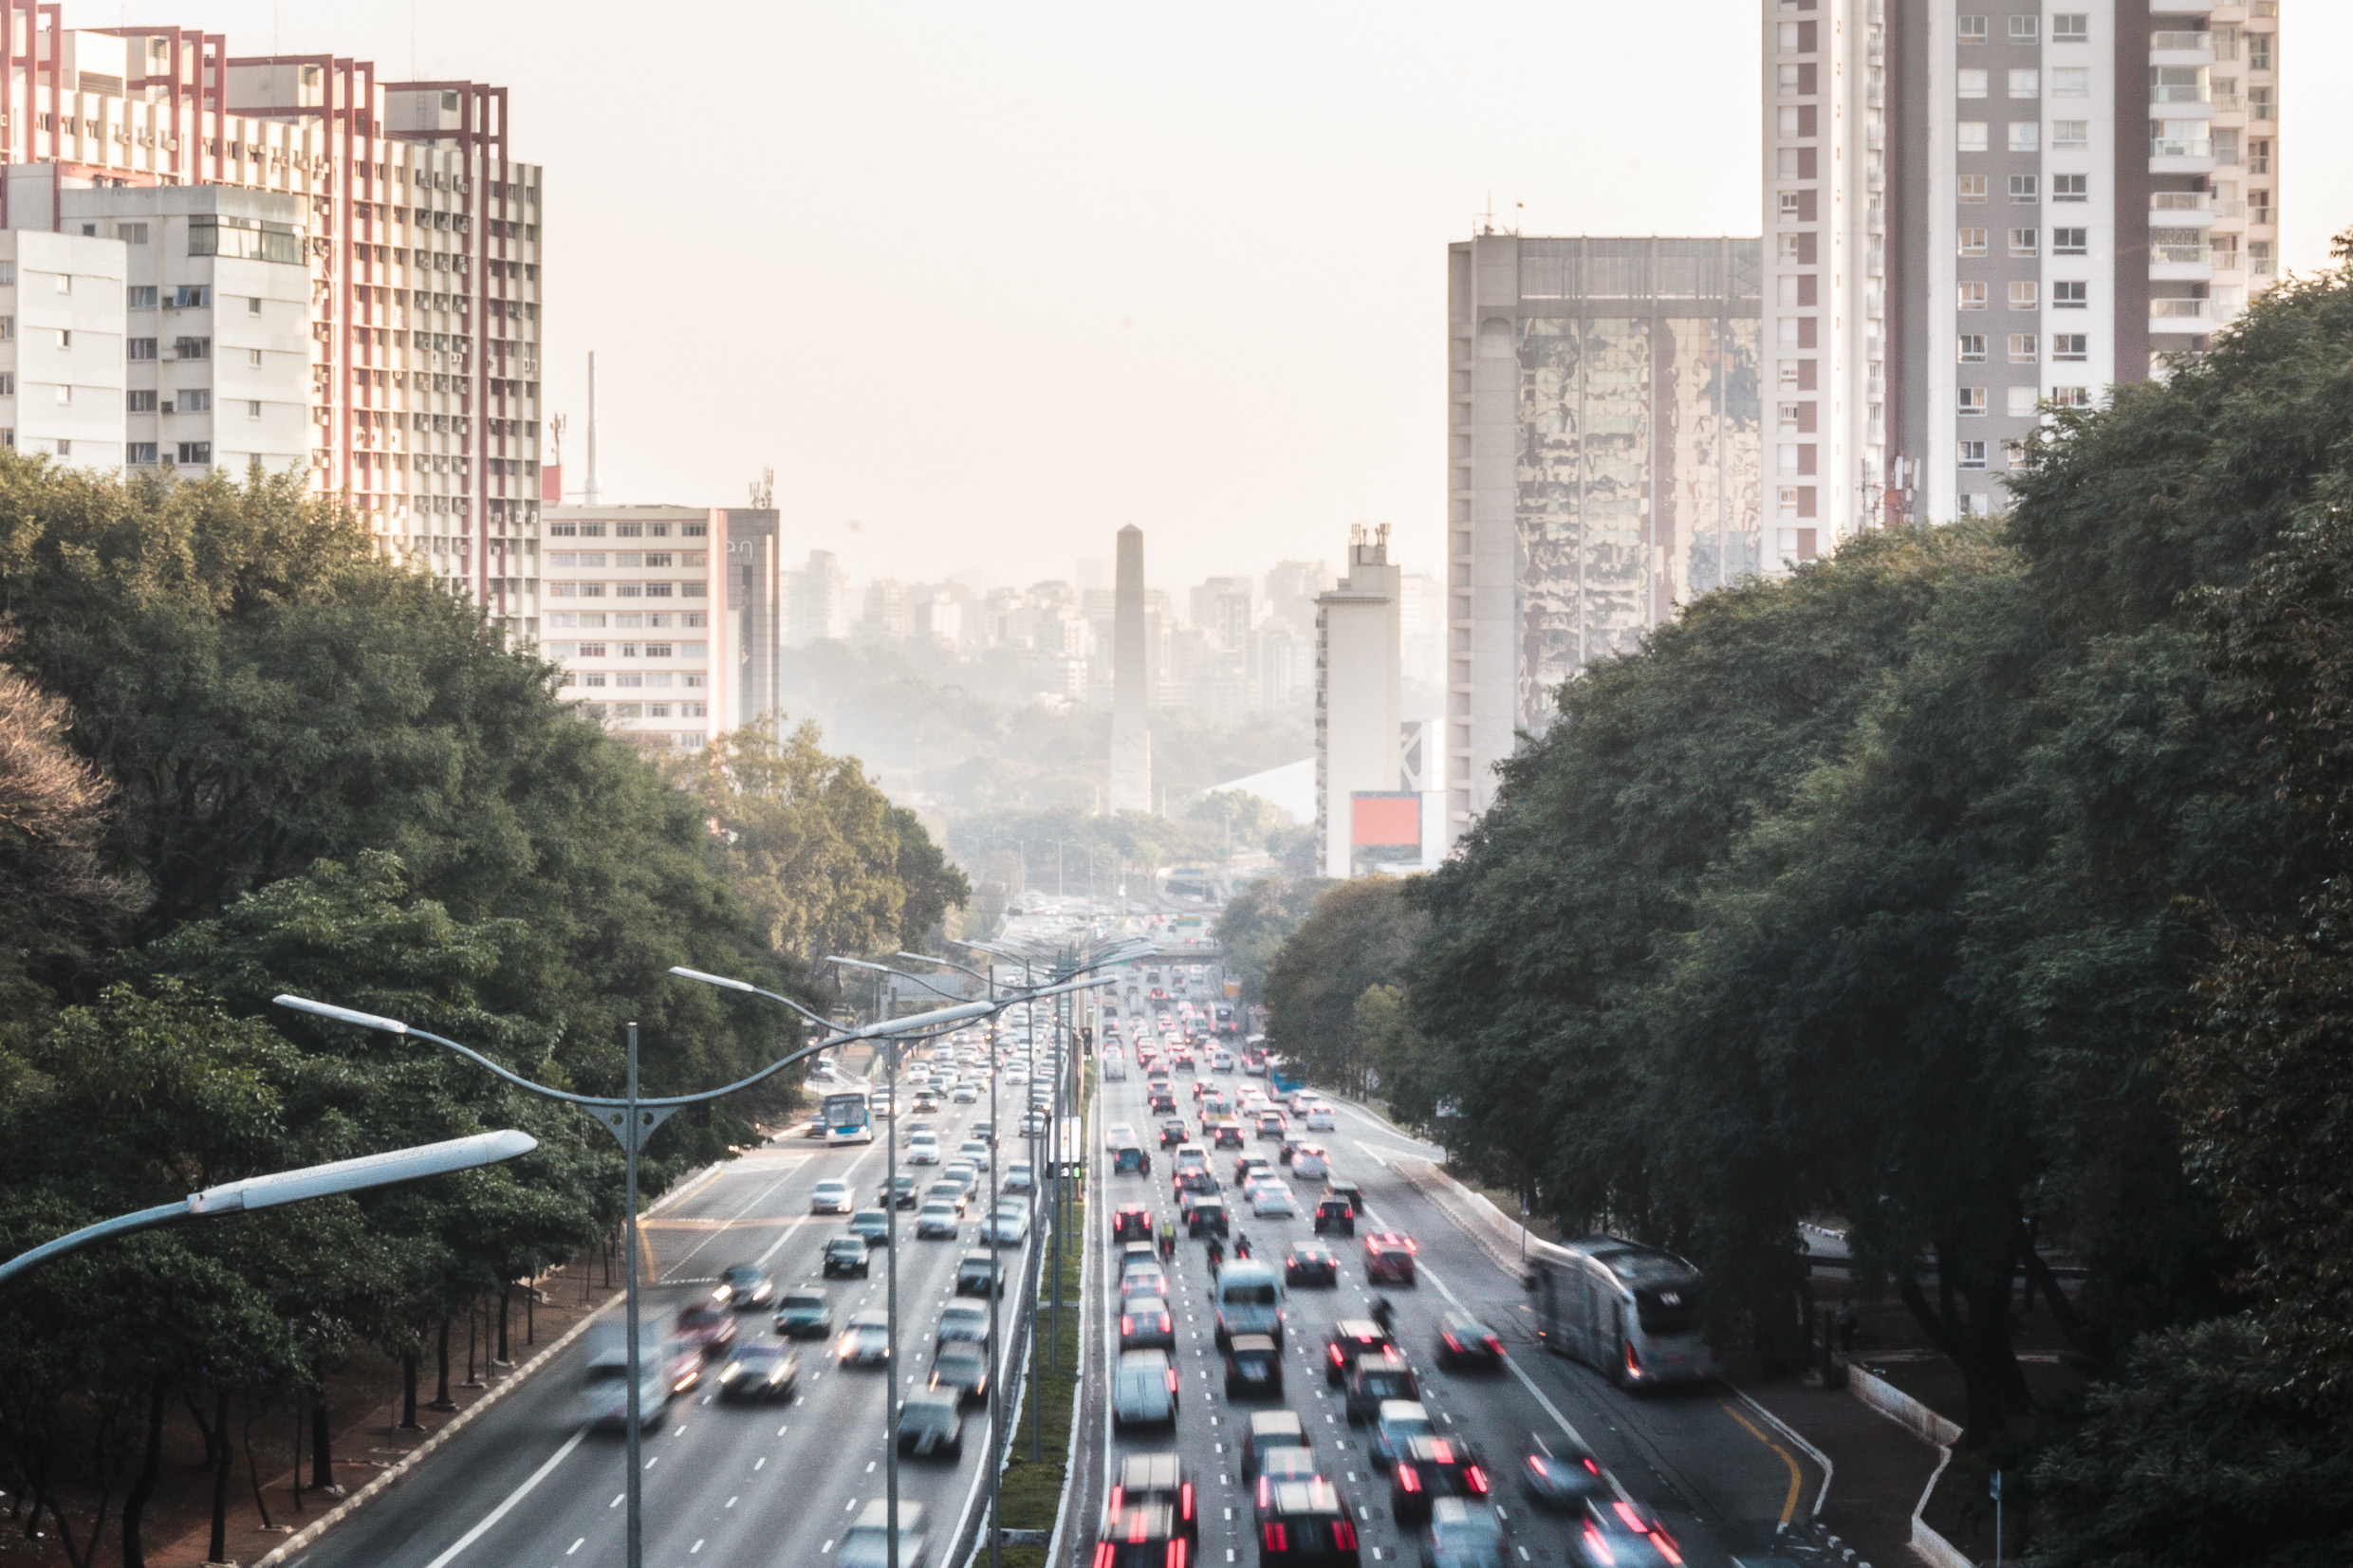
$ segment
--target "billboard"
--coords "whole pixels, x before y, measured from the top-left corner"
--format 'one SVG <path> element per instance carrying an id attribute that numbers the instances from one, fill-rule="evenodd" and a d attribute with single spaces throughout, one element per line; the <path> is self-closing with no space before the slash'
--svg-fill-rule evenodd
<path id="1" fill-rule="evenodd" d="M 1421 842 L 1421 794 L 1410 791 L 1356 791 L 1351 793 L 1351 846 L 1358 850 L 1400 850 L 1410 852 L 1402 858 L 1418 858 Z"/>

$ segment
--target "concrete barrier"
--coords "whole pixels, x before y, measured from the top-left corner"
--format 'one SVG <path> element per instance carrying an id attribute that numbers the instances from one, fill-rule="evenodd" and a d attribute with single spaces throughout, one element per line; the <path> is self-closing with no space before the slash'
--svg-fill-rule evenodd
<path id="1" fill-rule="evenodd" d="M 1932 1568 L 1976 1568 L 1970 1559 L 1925 1522 L 1924 1513 L 1962 1435 L 1962 1428 L 1879 1376 L 1850 1363 L 1847 1388 L 1851 1394 L 1938 1449 L 1939 1461 L 1911 1515 L 1911 1547 Z"/>

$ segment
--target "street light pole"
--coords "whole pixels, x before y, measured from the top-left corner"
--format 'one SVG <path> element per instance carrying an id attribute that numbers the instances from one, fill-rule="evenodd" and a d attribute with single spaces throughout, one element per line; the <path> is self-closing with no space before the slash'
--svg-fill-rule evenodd
<path id="1" fill-rule="evenodd" d="M 627 1323 L 626 1368 L 628 1386 L 626 1411 L 626 1491 L 625 1560 L 629 1568 L 639 1568 L 642 1561 L 641 1413 L 639 1250 L 640 1240 L 639 1207 L 639 1162 L 642 1137 L 640 1126 L 638 1024 L 632 1020 L 626 1029 L 626 1113 L 624 1125 L 626 1253 L 625 1284 Z"/>

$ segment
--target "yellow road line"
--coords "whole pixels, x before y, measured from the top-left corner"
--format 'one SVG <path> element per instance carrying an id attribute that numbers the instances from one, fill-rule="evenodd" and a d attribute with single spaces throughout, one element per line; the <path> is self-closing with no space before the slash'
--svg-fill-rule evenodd
<path id="1" fill-rule="evenodd" d="M 1803 1485 L 1803 1471 L 1794 1457 L 1750 1420 L 1730 1402 L 1719 1401 L 1720 1406 L 1731 1417 L 1780 1458 L 1789 1471 L 1789 1487 L 1780 1518 L 1782 1523 L 1787 1524 L 1793 1517 L 1798 1504 Z"/>

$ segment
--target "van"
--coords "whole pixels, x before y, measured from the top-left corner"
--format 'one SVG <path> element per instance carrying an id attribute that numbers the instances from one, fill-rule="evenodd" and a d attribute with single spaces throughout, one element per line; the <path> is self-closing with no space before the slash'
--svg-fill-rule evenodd
<path id="1" fill-rule="evenodd" d="M 843 1539 L 835 1559 L 845 1568 L 883 1568 L 889 1559 L 891 1517 L 886 1501 L 869 1502 Z M 897 1532 L 899 1568 L 925 1568 L 928 1559 L 924 1507 L 918 1503 L 902 1502 L 899 1506 Z"/>
<path id="2" fill-rule="evenodd" d="M 1283 1286 L 1277 1268 L 1253 1259 L 1230 1263 L 1219 1274 L 1214 1290 L 1215 1342 L 1222 1351 L 1233 1335 L 1266 1335 L 1281 1345 L 1284 1331 Z"/>
<path id="3" fill-rule="evenodd" d="M 1115 1049 L 1104 1052 L 1101 1065 L 1102 1079 L 1107 1082 L 1124 1082 L 1127 1078 L 1126 1061 L 1122 1053 Z"/>

